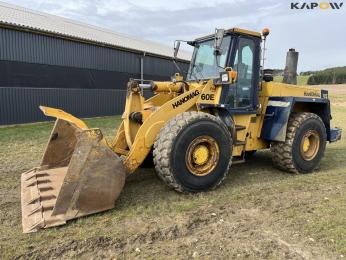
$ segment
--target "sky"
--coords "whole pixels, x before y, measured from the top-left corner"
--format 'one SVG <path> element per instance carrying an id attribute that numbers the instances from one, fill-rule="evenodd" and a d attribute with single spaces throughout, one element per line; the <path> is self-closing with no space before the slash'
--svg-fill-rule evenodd
<path id="1" fill-rule="evenodd" d="M 346 3 L 338 10 L 329 8 L 325 10 L 318 8 L 311 10 L 306 9 L 292 10 L 290 0 L 176 0 L 58 0 L 6 0 L 5 2 L 64 17 L 105 28 L 137 37 L 158 42 L 172 46 L 175 39 L 191 40 L 204 35 L 213 33 L 216 28 L 226 28 L 238 27 L 251 30 L 260 31 L 265 27 L 270 28 L 270 34 L 267 38 L 265 68 L 284 68 L 286 53 L 289 48 L 295 48 L 299 53 L 298 71 L 317 70 L 337 66 L 346 66 L 346 36 L 345 32 L 346 20 Z M 308 3 L 314 2 L 318 3 L 325 2 L 315 0 L 309 1 L 304 0 Z M 304 1 L 293 1 L 301 6 Z M 330 2 L 340 3 L 340 0 L 331 0 Z"/>

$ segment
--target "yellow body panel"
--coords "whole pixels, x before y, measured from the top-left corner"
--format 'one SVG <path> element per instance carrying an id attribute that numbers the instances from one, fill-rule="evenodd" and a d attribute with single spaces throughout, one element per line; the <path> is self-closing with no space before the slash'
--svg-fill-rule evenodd
<path id="1" fill-rule="evenodd" d="M 298 97 L 321 98 L 321 90 L 317 88 L 305 86 L 300 86 L 281 83 L 275 82 L 263 82 L 262 87 L 262 88 L 259 93 L 259 96 L 268 96 L 266 97 L 273 96 L 283 96 Z"/>
<path id="2" fill-rule="evenodd" d="M 213 87 L 213 83 L 211 80 L 200 84 L 196 84 L 189 90 L 180 95 L 175 97 L 158 107 L 151 107 L 152 112 L 141 125 L 132 121 L 131 124 L 137 124 L 136 128 L 138 131 L 134 134 L 134 138 L 129 142 L 127 144 L 129 150 L 124 159 L 124 164 L 129 174 L 138 168 L 138 167 L 144 160 L 149 153 L 159 132 L 166 122 L 178 114 L 191 110 L 197 110 L 196 103 L 204 88 L 209 88 Z M 134 110 L 130 110 L 131 104 L 134 100 L 136 102 L 139 100 L 132 97 L 139 93 L 130 92 L 127 98 L 128 106 L 126 107 L 129 111 L 124 112 L 123 117 L 128 117 L 130 111 L 134 112 Z M 112 148 L 116 153 L 118 148 L 122 149 L 117 151 L 124 150 L 124 146 L 119 139 L 123 138 L 123 134 L 117 134 L 117 138 L 113 142 Z M 126 137 L 126 124 L 124 124 L 125 135 Z M 122 147 L 118 147 L 117 144 L 122 144 Z M 124 153 L 122 152 L 118 154 L 124 155 Z M 151 109 L 148 106 L 147 109 Z"/>
<path id="3" fill-rule="evenodd" d="M 129 91 L 126 100 L 126 105 L 122 123 L 115 138 L 112 143 L 111 147 L 118 155 L 122 155 L 125 167 L 129 173 L 133 172 L 144 160 L 149 153 L 161 128 L 172 118 L 181 113 L 191 110 L 200 110 L 199 104 L 219 104 L 222 89 L 222 85 L 215 85 L 212 79 L 211 81 L 189 82 L 189 89 L 184 89 L 182 82 L 152 82 L 153 86 L 156 86 L 156 95 L 148 100 L 144 99 L 139 91 Z M 261 139 L 260 137 L 266 109 L 270 95 L 272 96 L 320 97 L 320 90 L 316 88 L 295 86 L 286 84 L 271 82 L 263 82 L 259 90 L 259 98 L 260 106 L 256 114 L 234 114 L 233 118 L 235 125 L 245 126 L 245 128 L 236 132 L 232 156 L 243 156 L 245 151 L 259 150 L 269 148 L 269 142 Z M 129 118 L 130 113 L 140 111 L 144 120 L 142 124 L 135 122 Z M 207 109 L 202 112 L 209 112 Z"/>
<path id="4" fill-rule="evenodd" d="M 213 84 L 208 85 L 210 86 L 204 88 L 202 92 L 197 101 L 198 104 L 202 103 L 205 104 L 218 104 L 221 94 L 221 87 L 217 87 Z"/>
<path id="5" fill-rule="evenodd" d="M 246 127 L 245 129 L 237 132 L 237 141 L 245 141 L 245 145 L 241 145 L 233 147 L 233 156 L 241 156 L 244 151 L 260 150 L 263 149 L 268 148 L 268 142 L 259 138 L 260 130 L 259 126 L 262 122 L 261 121 L 261 116 L 251 115 L 234 115 L 233 119 L 234 119 L 236 125 L 241 125 Z"/>

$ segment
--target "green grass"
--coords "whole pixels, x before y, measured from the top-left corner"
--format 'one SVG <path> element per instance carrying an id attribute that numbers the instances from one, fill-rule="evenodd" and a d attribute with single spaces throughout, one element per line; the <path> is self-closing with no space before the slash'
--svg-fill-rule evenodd
<path id="1" fill-rule="evenodd" d="M 307 82 L 310 76 L 309 75 L 305 76 L 307 75 L 302 76 L 301 75 L 297 76 L 297 85 L 307 85 Z M 283 76 L 275 76 L 274 78 L 274 82 L 279 82 L 281 83 L 283 79 Z"/>
<path id="2" fill-rule="evenodd" d="M 104 245 L 95 246 L 90 244 L 90 239 L 97 237 L 106 238 L 112 241 L 134 241 L 122 250 L 134 253 L 134 248 L 146 246 L 152 253 L 174 255 L 180 251 L 171 247 L 186 246 L 186 240 L 172 239 L 164 240 L 157 244 L 152 245 L 144 240 L 138 244 L 136 236 L 153 236 L 148 230 L 161 228 L 165 230 L 175 223 L 189 222 L 204 212 L 216 212 L 223 207 L 227 213 L 223 218 L 231 225 L 224 228 L 231 236 L 236 237 L 244 250 L 252 250 L 254 244 L 261 243 L 256 236 L 251 240 L 253 230 L 273 230 L 293 243 L 302 243 L 302 248 L 310 248 L 309 237 L 314 239 L 314 248 L 335 255 L 346 254 L 346 171 L 346 162 L 345 158 L 346 144 L 345 138 L 338 142 L 327 146 L 326 153 L 319 170 L 315 174 L 299 175 L 289 175 L 272 168 L 269 151 L 259 152 L 249 163 L 232 166 L 230 175 L 219 189 L 210 192 L 193 195 L 178 194 L 165 186 L 155 175 L 153 169 L 141 169 L 128 178 L 125 188 L 114 209 L 109 211 L 73 221 L 64 226 L 30 234 L 22 234 L 20 204 L 20 177 L 21 173 L 37 165 L 41 157 L 52 127 L 52 122 L 41 123 L 0 128 L 0 258 L 13 258 L 18 256 L 43 258 L 53 253 L 58 257 L 62 254 L 67 258 L 78 256 L 78 251 L 90 247 L 94 251 L 102 251 Z M 120 121 L 118 116 L 85 120 L 90 127 L 100 127 L 107 137 L 112 137 Z M 337 100 L 339 105 L 333 107 L 333 124 L 346 129 L 346 122 L 344 118 L 346 111 L 345 101 L 346 95 L 332 96 L 332 101 Z M 217 234 L 210 231 L 212 226 L 205 224 L 205 233 L 210 245 L 217 242 Z M 235 228 L 243 218 L 243 210 L 257 210 L 260 214 L 250 214 L 239 232 Z M 296 242 L 291 235 L 299 233 L 300 236 Z M 235 245 L 224 245 L 231 250 Z M 154 249 L 163 247 L 161 252 Z M 261 250 L 269 250 L 259 245 Z M 67 252 L 60 248 L 70 248 Z M 256 224 L 251 226 L 254 219 Z M 111 250 L 115 246 L 106 248 Z"/>

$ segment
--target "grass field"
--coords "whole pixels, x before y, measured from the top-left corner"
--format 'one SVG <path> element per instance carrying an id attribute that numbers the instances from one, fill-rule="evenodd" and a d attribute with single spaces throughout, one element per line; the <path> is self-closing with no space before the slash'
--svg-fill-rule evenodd
<path id="1" fill-rule="evenodd" d="M 310 77 L 309 75 L 305 75 L 303 76 L 299 75 L 298 77 L 297 75 L 297 85 L 307 85 L 308 78 Z M 282 82 L 283 78 L 283 76 L 275 76 L 274 79 L 275 82 Z"/>
<path id="2" fill-rule="evenodd" d="M 314 174 L 298 175 L 290 175 L 273 168 L 271 164 L 271 154 L 267 151 L 259 152 L 247 163 L 232 166 L 228 177 L 223 185 L 216 190 L 195 195 L 179 194 L 166 187 L 156 176 L 153 169 L 141 169 L 128 178 L 124 191 L 113 210 L 69 222 L 67 225 L 30 234 L 22 234 L 20 202 L 20 174 L 38 164 L 53 123 L 40 123 L 13 127 L 0 128 L 0 258 L 82 258 L 189 258 L 247 258 L 254 259 L 263 258 L 278 259 L 282 258 L 305 259 L 341 259 L 346 253 L 346 138 L 334 144 L 328 144 L 324 158 L 319 169 Z M 346 91 L 335 92 L 331 94 L 333 117 L 332 124 L 346 129 Z M 119 121 L 118 116 L 85 120 L 90 127 L 100 127 L 107 136 L 112 136 Z"/>

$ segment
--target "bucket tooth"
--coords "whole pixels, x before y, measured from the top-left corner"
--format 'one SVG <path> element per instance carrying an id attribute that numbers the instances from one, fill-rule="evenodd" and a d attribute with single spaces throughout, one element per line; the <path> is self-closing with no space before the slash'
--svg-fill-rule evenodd
<path id="1" fill-rule="evenodd" d="M 39 202 L 40 198 L 41 197 L 36 197 L 32 199 L 28 202 L 25 204 L 28 205 L 33 204 Z"/>
<path id="2" fill-rule="evenodd" d="M 36 175 L 36 173 L 32 173 L 34 174 L 28 175 L 25 179 L 25 181 L 27 181 L 33 178 L 34 178 L 38 177 Z"/>
<path id="3" fill-rule="evenodd" d="M 34 197 L 33 199 L 28 202 L 27 201 L 27 205 L 33 204 L 38 202 L 40 201 L 42 202 L 52 200 L 56 200 L 56 196 L 52 195 L 43 195 L 39 197 Z"/>
<path id="4" fill-rule="evenodd" d="M 50 181 L 47 177 L 47 179 L 37 179 L 37 185 L 51 183 L 51 179 Z"/>
<path id="5" fill-rule="evenodd" d="M 37 230 L 44 227 L 45 223 L 44 220 L 40 220 L 42 221 L 39 221 L 30 226 L 30 230 Z"/>
<path id="6" fill-rule="evenodd" d="M 23 177 L 25 181 L 27 181 L 33 178 L 40 178 L 49 176 L 50 175 L 46 172 L 37 172 L 38 168 L 34 168 L 33 170 L 32 168 L 32 171 L 33 172 L 29 171 L 25 173 L 22 174 L 26 177 Z"/>
<path id="7" fill-rule="evenodd" d="M 41 201 L 56 200 L 57 197 L 54 195 L 42 195 L 40 198 Z"/>
<path id="8" fill-rule="evenodd" d="M 53 211 L 54 207 L 54 204 L 49 204 L 51 205 L 46 205 L 42 207 L 42 211 L 43 209 L 45 212 L 49 211 Z"/>
<path id="9" fill-rule="evenodd" d="M 37 173 L 35 174 L 37 178 L 40 178 L 49 176 L 50 175 L 46 172 L 41 172 L 43 173 Z"/>
<path id="10" fill-rule="evenodd" d="M 38 212 L 41 212 L 43 210 L 42 206 L 38 206 L 38 207 L 34 209 L 30 212 L 27 214 L 27 218 L 28 217 Z"/>
<path id="11" fill-rule="evenodd" d="M 39 191 L 41 192 L 45 192 L 54 190 L 54 188 L 50 186 L 46 186 L 48 187 L 38 187 Z"/>
<path id="12" fill-rule="evenodd" d="M 36 176 L 36 179 L 35 179 L 31 182 L 28 184 L 27 183 L 27 187 L 34 186 L 42 184 L 52 183 L 51 182 L 48 178 L 42 179 L 37 179 L 40 177 Z M 28 179 L 30 179 L 34 178 L 32 177 L 30 178 Z M 27 178 L 26 181 L 28 180 Z"/>
<path id="13" fill-rule="evenodd" d="M 37 179 L 36 179 L 30 183 L 25 186 L 27 187 L 35 186 L 39 183 L 37 183 Z"/>

